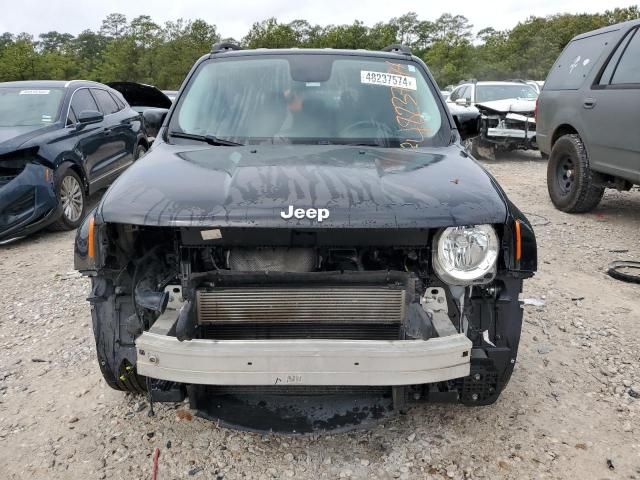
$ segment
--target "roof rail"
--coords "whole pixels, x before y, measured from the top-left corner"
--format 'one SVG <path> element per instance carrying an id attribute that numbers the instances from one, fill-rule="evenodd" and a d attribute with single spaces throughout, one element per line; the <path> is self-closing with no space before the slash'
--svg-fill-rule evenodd
<path id="1" fill-rule="evenodd" d="M 398 53 L 407 55 L 411 55 L 412 54 L 411 49 L 407 46 L 400 44 L 391 44 L 382 49 L 382 51 L 387 52 Z"/>
<path id="2" fill-rule="evenodd" d="M 236 44 L 228 42 L 222 42 L 220 43 L 215 43 L 212 48 L 211 52 L 212 54 L 230 51 L 237 50 L 241 50 L 241 47 Z"/>

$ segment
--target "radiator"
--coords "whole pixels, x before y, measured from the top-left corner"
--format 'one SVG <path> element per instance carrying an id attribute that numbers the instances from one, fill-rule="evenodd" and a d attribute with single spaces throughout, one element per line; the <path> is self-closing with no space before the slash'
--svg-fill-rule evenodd
<path id="1" fill-rule="evenodd" d="M 323 286 L 293 287 L 250 287 L 197 290 L 197 308 L 199 324 L 223 324 L 246 323 L 258 324 L 287 323 L 298 324 L 302 323 L 319 324 L 400 324 L 404 318 L 405 308 L 405 291 L 400 288 L 381 286 L 342 286 L 338 287 Z"/>

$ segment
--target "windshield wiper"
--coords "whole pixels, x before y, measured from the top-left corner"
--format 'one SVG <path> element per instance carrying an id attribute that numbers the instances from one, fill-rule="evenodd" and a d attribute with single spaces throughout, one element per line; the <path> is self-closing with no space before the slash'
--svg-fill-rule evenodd
<path id="1" fill-rule="evenodd" d="M 222 139 L 216 137 L 212 135 L 201 135 L 182 132 L 174 131 L 169 132 L 169 136 L 205 142 L 211 145 L 220 146 L 243 146 L 244 144 Z"/>

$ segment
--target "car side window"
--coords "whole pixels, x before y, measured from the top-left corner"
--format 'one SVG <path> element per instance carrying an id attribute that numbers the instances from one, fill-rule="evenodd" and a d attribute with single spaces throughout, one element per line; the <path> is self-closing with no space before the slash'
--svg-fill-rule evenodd
<path id="1" fill-rule="evenodd" d="M 640 35 L 637 28 L 623 52 L 621 57 L 615 69 L 611 78 L 611 85 L 632 84 L 640 84 Z"/>
<path id="2" fill-rule="evenodd" d="M 554 64 L 547 77 L 545 84 L 545 90 L 578 90 L 582 85 L 585 79 L 589 74 L 593 67 L 604 53 L 609 51 L 607 45 L 616 34 L 615 30 L 602 33 L 591 35 L 587 37 L 572 40 L 565 48 Z"/>
<path id="3" fill-rule="evenodd" d="M 601 75 L 597 85 L 605 86 L 610 84 L 612 76 L 619 61 L 621 56 L 625 49 L 630 39 L 633 35 L 634 31 L 629 31 L 625 36 L 618 46 L 616 50 L 609 60 L 609 61 Z"/>
<path id="4" fill-rule="evenodd" d="M 92 89 L 92 92 L 97 101 L 100 108 L 104 115 L 108 115 L 117 112 L 119 109 L 115 101 L 111 96 L 106 90 L 98 89 Z"/>
<path id="5" fill-rule="evenodd" d="M 77 122 L 77 117 L 73 109 L 74 108 L 69 108 L 69 113 L 67 119 L 67 126 L 71 125 L 75 125 Z"/>
<path id="6" fill-rule="evenodd" d="M 99 110 L 97 105 L 94 99 L 91 95 L 88 89 L 84 88 L 76 91 L 73 95 L 71 105 L 71 109 L 77 115 L 84 111 L 90 110 L 95 111 Z"/>
<path id="7" fill-rule="evenodd" d="M 124 110 L 125 106 L 122 100 L 117 95 L 112 92 L 109 92 L 112 97 L 116 103 L 118 107 L 118 111 Z"/>
<path id="8" fill-rule="evenodd" d="M 463 87 L 456 87 L 458 88 L 454 89 L 449 98 L 450 101 L 455 102 L 461 95 L 460 96 Z"/>
<path id="9" fill-rule="evenodd" d="M 472 99 L 472 91 L 473 87 L 470 85 L 468 85 L 465 89 L 462 95 L 462 97 L 466 99 L 467 101 L 467 103 L 471 103 Z"/>

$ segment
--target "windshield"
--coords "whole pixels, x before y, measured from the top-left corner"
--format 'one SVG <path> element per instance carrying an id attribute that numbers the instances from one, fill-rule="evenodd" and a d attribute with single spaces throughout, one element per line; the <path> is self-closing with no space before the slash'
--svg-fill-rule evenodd
<path id="1" fill-rule="evenodd" d="M 532 86 L 524 84 L 515 84 L 511 85 L 478 85 L 476 88 L 476 103 L 491 101 L 517 98 L 530 99 L 537 99 L 538 94 Z"/>
<path id="2" fill-rule="evenodd" d="M 208 61 L 201 65 L 182 96 L 169 124 L 169 135 L 174 132 L 213 137 L 245 144 L 276 143 L 312 144 L 369 144 L 386 147 L 411 148 L 449 144 L 449 126 L 424 75 L 414 62 L 370 57 L 313 54 L 246 56 Z"/>
<path id="3" fill-rule="evenodd" d="M 60 88 L 33 88 L 25 87 L 21 88 L 15 87 L 0 87 L 0 127 L 37 126 L 45 126 L 51 124 L 56 121 L 59 113 L 60 107 L 64 94 L 64 89 Z"/>

